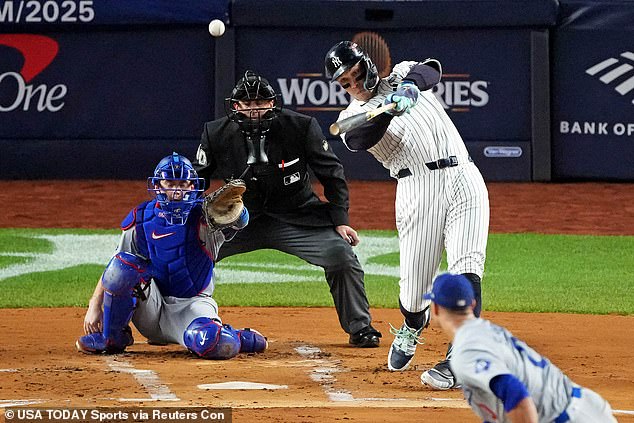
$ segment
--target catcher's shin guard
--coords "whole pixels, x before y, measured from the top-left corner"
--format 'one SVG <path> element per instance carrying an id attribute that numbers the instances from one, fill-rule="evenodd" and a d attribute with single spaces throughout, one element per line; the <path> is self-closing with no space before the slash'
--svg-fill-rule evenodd
<path id="1" fill-rule="evenodd" d="M 245 328 L 243 329 L 237 330 L 241 343 L 240 352 L 249 353 L 258 353 L 262 352 L 268 348 L 268 342 L 266 338 L 259 332 L 253 329 L 249 328 Z"/>
<path id="2" fill-rule="evenodd" d="M 103 313 L 103 332 L 98 334 L 94 333 L 81 337 L 76 343 L 77 349 L 83 352 L 98 353 L 119 353 L 124 351 L 127 346 L 133 343 L 131 332 L 128 326 L 135 308 L 137 299 L 134 295 L 136 289 L 142 282 L 142 275 L 145 271 L 146 262 L 141 258 L 127 252 L 120 252 L 113 257 L 104 271 L 101 281 L 104 288 Z"/>
<path id="3" fill-rule="evenodd" d="M 192 321 L 187 328 L 184 334 L 184 344 L 189 350 L 201 358 L 210 359 L 229 359 L 237 355 L 240 351 L 240 339 L 236 331 L 223 325 L 212 319 L 204 317 L 200 317 Z"/>

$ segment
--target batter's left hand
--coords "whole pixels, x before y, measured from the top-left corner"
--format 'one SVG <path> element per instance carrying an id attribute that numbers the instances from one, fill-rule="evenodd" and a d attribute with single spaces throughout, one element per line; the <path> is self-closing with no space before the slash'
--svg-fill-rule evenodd
<path id="1" fill-rule="evenodd" d="M 338 225 L 335 229 L 338 234 L 352 246 L 355 246 L 359 244 L 360 240 L 356 231 L 352 228 L 346 225 Z"/>
<path id="2" fill-rule="evenodd" d="M 387 96 L 384 102 L 385 105 L 392 103 L 396 104 L 395 108 L 385 113 L 395 116 L 401 116 L 405 113 L 409 113 L 411 108 L 415 107 L 420 92 L 415 83 L 406 80 L 400 83 L 396 91 Z"/>

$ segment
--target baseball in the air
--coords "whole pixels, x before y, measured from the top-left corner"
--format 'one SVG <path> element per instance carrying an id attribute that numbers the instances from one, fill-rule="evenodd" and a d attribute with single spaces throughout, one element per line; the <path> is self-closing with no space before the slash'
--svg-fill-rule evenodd
<path id="1" fill-rule="evenodd" d="M 219 37 L 223 35 L 225 31 L 225 24 L 221 20 L 215 19 L 209 23 L 208 29 L 210 34 L 215 37 Z"/>

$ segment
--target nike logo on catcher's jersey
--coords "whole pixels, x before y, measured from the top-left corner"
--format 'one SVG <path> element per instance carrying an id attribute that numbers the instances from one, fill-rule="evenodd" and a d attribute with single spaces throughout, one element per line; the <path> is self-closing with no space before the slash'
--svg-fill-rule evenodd
<path id="1" fill-rule="evenodd" d="M 157 234 L 154 230 L 151 235 L 152 239 L 157 240 L 170 236 L 175 234 L 174 232 L 170 233 L 161 234 Z"/>

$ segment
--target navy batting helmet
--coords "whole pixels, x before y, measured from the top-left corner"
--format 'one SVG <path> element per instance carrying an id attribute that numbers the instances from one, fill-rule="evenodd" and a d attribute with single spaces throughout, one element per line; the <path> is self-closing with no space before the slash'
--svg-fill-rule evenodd
<path id="1" fill-rule="evenodd" d="M 204 190 L 204 179 L 200 178 L 191 163 L 186 157 L 175 152 L 160 161 L 156 167 L 153 176 L 148 178 L 147 184 L 149 193 L 157 199 L 162 215 L 169 224 L 180 225 L 184 225 L 193 207 L 202 201 Z M 185 188 L 180 186 L 174 187 L 167 187 L 160 181 L 168 181 L 187 182 L 191 183 L 191 187 Z"/>
<path id="2" fill-rule="evenodd" d="M 361 63 L 365 74 L 364 87 L 366 90 L 371 91 L 376 87 L 379 81 L 379 75 L 376 67 L 369 56 L 355 43 L 350 41 L 341 41 L 332 47 L 325 56 L 325 73 L 326 77 L 333 81 L 337 80 L 342 74 L 353 67 L 358 63 Z"/>

